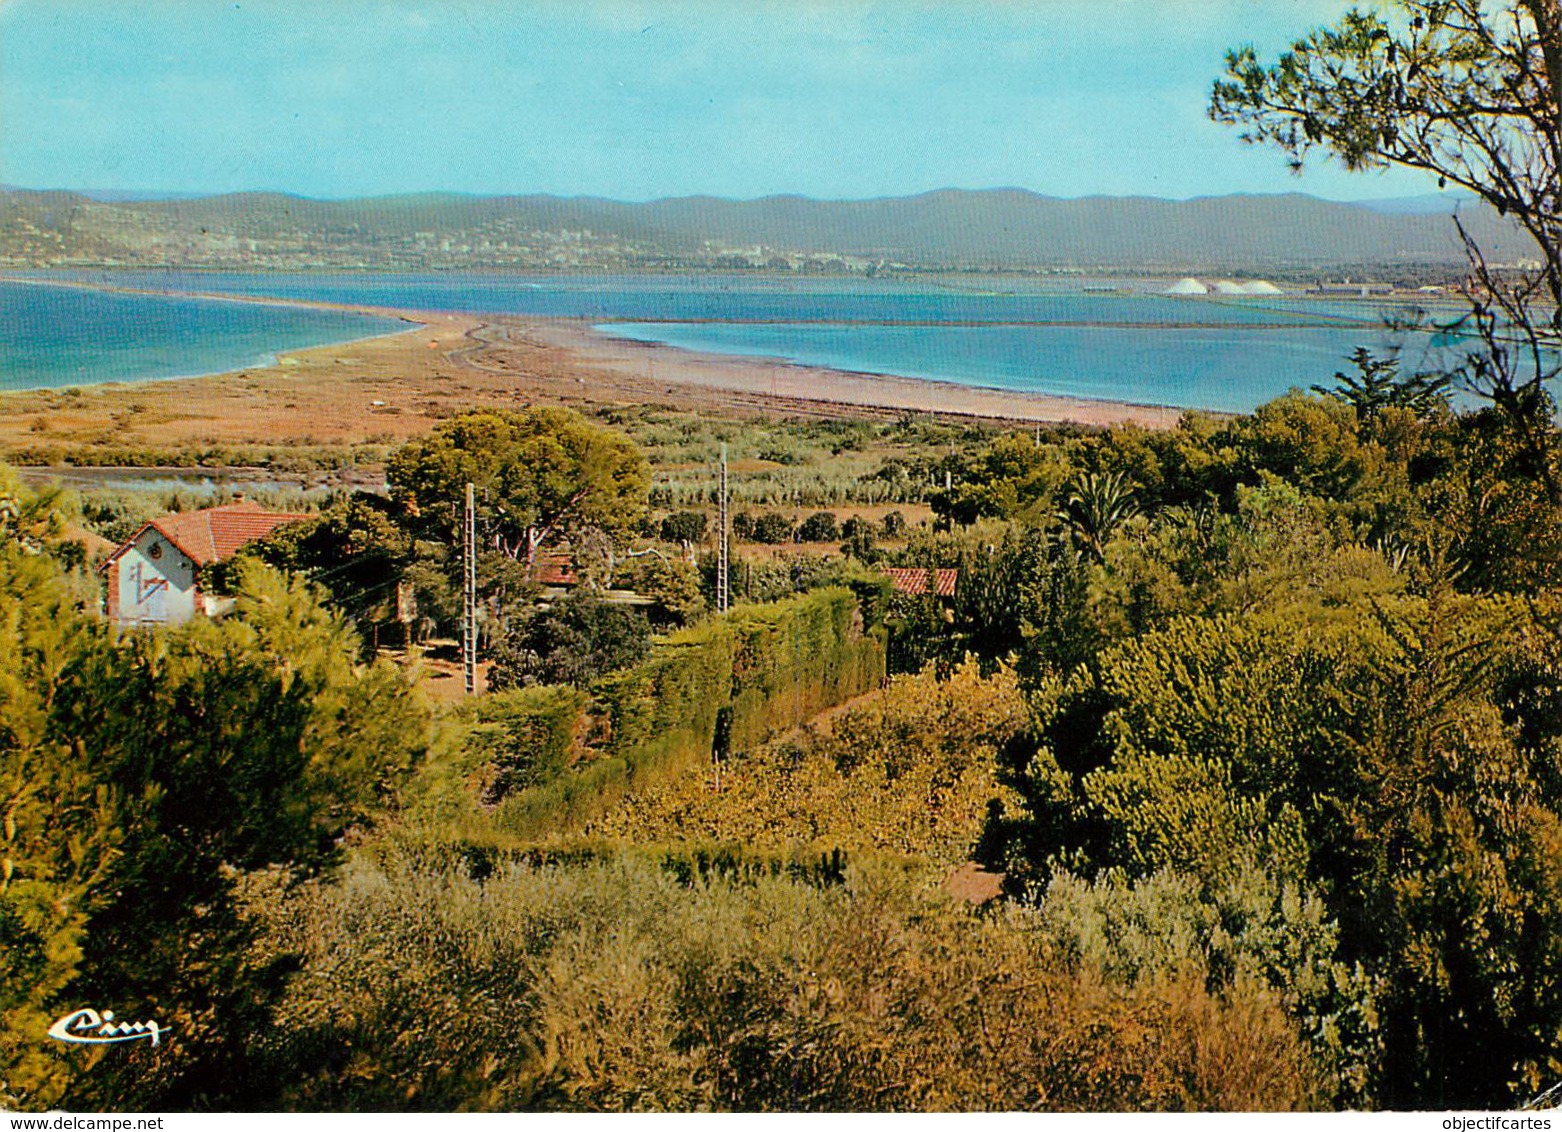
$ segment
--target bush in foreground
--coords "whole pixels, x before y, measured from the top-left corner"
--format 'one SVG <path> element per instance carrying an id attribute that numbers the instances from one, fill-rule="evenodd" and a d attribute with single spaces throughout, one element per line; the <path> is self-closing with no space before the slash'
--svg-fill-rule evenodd
<path id="1" fill-rule="evenodd" d="M 510 864 L 482 883 L 443 866 L 390 852 L 380 864 L 359 859 L 340 885 L 316 887 L 305 900 L 260 894 L 279 937 L 304 941 L 306 963 L 272 1029 L 265 1035 L 240 1105 L 310 1109 L 387 1110 L 559 1109 L 602 1110 L 1292 1109 L 1316 1100 L 1317 1074 L 1273 995 L 1245 986 L 1227 998 L 1210 995 L 1197 965 L 1131 984 L 1054 955 L 1047 936 L 1025 918 L 984 917 L 915 890 L 895 871 L 851 871 L 845 884 L 820 889 L 787 879 L 682 883 L 649 861 L 626 859 L 563 868 Z"/>

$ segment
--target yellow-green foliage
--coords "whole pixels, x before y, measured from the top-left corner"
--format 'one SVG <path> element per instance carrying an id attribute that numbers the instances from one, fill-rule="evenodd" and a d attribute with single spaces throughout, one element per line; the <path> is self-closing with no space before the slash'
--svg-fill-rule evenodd
<path id="1" fill-rule="evenodd" d="M 1292 635 L 1266 631 L 1234 618 L 1181 619 L 1162 631 L 1129 642 L 1108 654 L 1099 679 L 1102 690 L 1119 706 L 1106 725 L 1118 749 L 1112 763 L 1087 777 L 1086 793 L 1123 832 L 1126 858 L 1132 867 L 1146 871 L 1164 863 L 1208 876 L 1220 875 L 1254 849 L 1292 876 L 1305 867 L 1306 845 L 1300 814 L 1284 794 L 1295 778 L 1297 760 L 1318 746 L 1319 723 L 1311 708 L 1318 695 L 1307 679 L 1326 661 Z"/>
<path id="2" fill-rule="evenodd" d="M 882 641 L 864 633 L 857 598 L 849 589 L 832 588 L 766 607 L 747 609 L 730 621 L 737 639 L 733 665 L 733 690 L 730 750 L 743 750 L 763 741 L 780 729 L 796 725 L 824 709 L 878 685 L 884 676 Z"/>
<path id="3" fill-rule="evenodd" d="M 1463 596 L 1438 589 L 1313 621 L 1267 616 L 1186 618 L 1101 653 L 1096 672 L 1043 682 L 1035 695 L 1042 745 L 1020 786 L 1037 820 L 1032 859 L 1061 859 L 1082 872 L 1146 879 L 1163 869 L 1194 878 L 1212 904 L 1244 876 L 1265 877 L 1271 895 L 1221 910 L 1221 924 L 1248 919 L 1267 902 L 1280 923 L 1300 922 L 1283 909 L 1288 894 L 1319 899 L 1338 936 L 1335 973 L 1322 985 L 1289 956 L 1264 965 L 1299 1013 L 1321 1020 L 1312 1033 L 1337 1064 L 1341 1096 L 1390 1107 L 1436 1104 L 1499 1107 L 1538 1093 L 1558 1062 L 1562 982 L 1554 976 L 1562 949 L 1562 816 L 1557 812 L 1559 620 L 1550 601 Z"/>
<path id="4" fill-rule="evenodd" d="M 452 759 L 463 768 L 474 802 L 483 786 L 496 781 L 497 772 L 472 751 L 500 750 L 513 765 L 526 742 L 538 743 L 528 767 L 562 766 L 557 747 L 564 736 L 606 731 L 593 746 L 576 742 L 570 754 L 576 765 L 508 791 L 496 805 L 490 826 L 471 810 L 458 823 L 470 834 L 485 827 L 523 839 L 575 829 L 594 819 L 625 793 L 684 774 L 708 763 L 717 747 L 741 751 L 831 705 L 878 686 L 885 674 L 882 635 L 864 627 L 856 596 L 847 588 L 828 588 L 767 606 L 747 607 L 661 640 L 647 662 L 599 681 L 573 721 L 558 694 L 536 693 L 502 701 L 500 708 L 477 707 L 472 718 L 485 728 Z M 454 778 L 449 762 L 430 770 L 429 797 L 448 804 L 450 793 L 437 787 Z M 494 735 L 493 726 L 508 730 L 508 737 Z"/>
<path id="5" fill-rule="evenodd" d="M 447 868 L 392 858 L 379 865 L 360 860 L 337 886 L 313 888 L 302 900 L 263 895 L 277 938 L 302 941 L 305 963 L 273 1025 L 257 1036 L 250 1080 L 232 1083 L 236 1102 L 247 1107 L 374 1110 L 571 1109 L 575 1110 L 1284 1109 L 1308 1106 L 1316 1098 L 1316 1072 L 1270 991 L 1251 985 L 1226 999 L 1206 992 L 1199 966 L 1128 983 L 1090 965 L 1055 956 L 1050 937 L 1032 918 L 982 916 L 914 887 L 898 872 L 852 870 L 844 884 L 819 889 L 784 878 L 684 883 L 647 862 L 628 859 L 568 867 L 511 865 L 481 884 Z"/>
<path id="6" fill-rule="evenodd" d="M 558 777 L 577 755 L 587 694 L 571 686 L 543 686 L 514 689 L 474 699 L 454 713 L 440 733 L 442 752 L 430 761 L 417 783 L 421 816 L 454 837 L 472 832 L 477 814 L 485 812 L 512 793 Z"/>
<path id="7" fill-rule="evenodd" d="M 996 781 L 996 751 L 1026 724 L 1026 709 L 1012 672 L 1005 669 L 984 680 L 973 661 L 940 682 L 931 671 L 894 678 L 884 691 L 797 735 L 727 761 L 719 768 L 638 790 L 595 824 L 599 833 L 641 841 L 712 840 L 780 851 L 805 847 L 823 854 L 835 849 L 917 855 L 947 866 L 967 858 L 981 831 L 990 799 L 1010 797 Z"/>
<path id="8" fill-rule="evenodd" d="M 43 1035 L 57 1014 L 59 995 L 80 970 L 91 901 L 122 841 L 115 796 L 52 726 L 52 698 L 69 671 L 88 652 L 106 647 L 107 629 L 82 616 L 78 605 L 87 596 L 44 557 L 0 545 L 0 1108 L 45 1108 L 58 1104 L 71 1073 Z"/>
<path id="9" fill-rule="evenodd" d="M 0 546 L 0 1107 L 178 1109 L 203 1104 L 279 989 L 278 971 L 246 964 L 253 924 L 238 913 L 233 895 L 237 872 L 277 864 L 308 871 L 330 867 L 346 832 L 393 802 L 426 740 L 427 716 L 398 669 L 385 661 L 359 665 L 360 644 L 340 616 L 323 607 L 314 589 L 258 566 L 240 576 L 235 611 L 222 621 L 197 620 L 164 630 L 117 634 L 91 610 L 81 575 L 63 573 L 48 555 Z M 45 1037 L 50 1022 L 73 1007 L 130 1003 L 180 1036 L 179 1041 L 92 1052 L 65 1048 Z"/>
<path id="10" fill-rule="evenodd" d="M 1383 1055 L 1377 1000 L 1384 983 L 1338 957 L 1339 930 L 1318 893 L 1305 884 L 1280 879 L 1249 864 L 1213 884 L 1174 870 L 1160 870 L 1134 882 L 1115 869 L 1089 882 L 1062 870 L 1033 892 L 1034 913 L 1064 955 L 1085 966 L 1129 981 L 1168 976 L 1186 968 L 1190 956 L 1200 956 L 1211 974 L 1211 986 L 1226 990 L 1267 983 L 1276 991 L 1325 1070 L 1333 1103 L 1348 1108 L 1367 1107 L 1369 1082 Z"/>

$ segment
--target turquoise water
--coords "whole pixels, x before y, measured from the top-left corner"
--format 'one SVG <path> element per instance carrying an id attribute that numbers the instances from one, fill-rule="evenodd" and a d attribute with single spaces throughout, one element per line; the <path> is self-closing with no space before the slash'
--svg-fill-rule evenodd
<path id="1" fill-rule="evenodd" d="M 861 326 L 623 323 L 599 326 L 609 334 L 707 352 L 769 358 L 845 370 L 927 378 L 1000 389 L 1224 411 L 1247 411 L 1293 387 L 1328 386 L 1358 344 L 1385 352 L 1399 341 L 1406 370 L 1422 369 L 1439 353 L 1425 336 L 1392 336 L 1373 326 L 1355 329 L 1194 327 L 1166 329 L 1108 326 L 951 326 L 936 328 L 875 325 Z"/>
<path id="2" fill-rule="evenodd" d="M 1245 411 L 1292 388 L 1331 383 L 1356 346 L 1402 351 L 1407 371 L 1449 363 L 1458 344 L 1436 347 L 1428 335 L 1389 333 L 1380 304 L 1306 297 L 1183 299 L 1153 293 L 1157 283 L 1114 294 L 1081 293 L 1078 282 L 803 279 L 720 276 L 395 275 L 385 274 L 290 275 L 170 272 L 77 273 L 77 281 L 161 291 L 261 296 L 405 309 L 500 313 L 585 319 L 607 333 L 691 349 L 1020 391 L 1222 410 Z M 289 308 L 0 284 L 0 361 L 7 386 L 76 384 L 236 368 L 276 350 L 377 332 L 364 317 Z M 23 297 L 23 328 L 4 301 L 19 289 L 42 293 Z M 13 363 L 24 337 L 37 338 L 31 361 Z M 312 343 L 287 337 L 308 330 Z"/>
<path id="3" fill-rule="evenodd" d="M 402 320 L 290 306 L 114 293 L 79 287 L 0 282 L 0 389 L 54 387 L 167 378 L 269 365 L 277 352 L 388 333 L 408 327 Z"/>

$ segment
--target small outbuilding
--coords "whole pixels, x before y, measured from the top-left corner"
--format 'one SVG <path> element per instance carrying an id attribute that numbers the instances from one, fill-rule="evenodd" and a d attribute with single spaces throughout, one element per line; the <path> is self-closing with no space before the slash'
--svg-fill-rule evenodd
<path id="1" fill-rule="evenodd" d="M 240 547 L 264 537 L 285 524 L 311 518 L 305 514 L 270 511 L 241 499 L 233 503 L 189 512 L 167 514 L 145 524 L 107 558 L 99 569 L 105 575 L 107 590 L 107 615 L 121 625 L 150 626 L 182 623 L 197 615 L 211 616 L 223 611 L 223 600 L 200 589 L 200 569 L 231 557 Z"/>
<path id="2" fill-rule="evenodd" d="M 908 568 L 882 567 L 883 572 L 889 577 L 894 592 L 915 595 L 933 594 L 943 598 L 953 598 L 960 570 L 953 568 Z"/>

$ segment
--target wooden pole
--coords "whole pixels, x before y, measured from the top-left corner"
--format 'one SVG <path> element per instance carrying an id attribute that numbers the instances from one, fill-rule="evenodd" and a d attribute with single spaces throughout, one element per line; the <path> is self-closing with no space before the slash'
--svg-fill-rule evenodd
<path id="1" fill-rule="evenodd" d="M 718 531 L 717 606 L 720 613 L 726 613 L 730 606 L 729 571 L 729 518 L 727 446 L 725 442 L 721 445 L 720 478 L 718 520 Z"/>
<path id="2" fill-rule="evenodd" d="M 476 693 L 477 630 L 476 617 L 475 491 L 473 483 L 466 483 L 463 529 L 464 604 L 462 652 L 463 660 L 464 690 L 468 696 Z"/>

